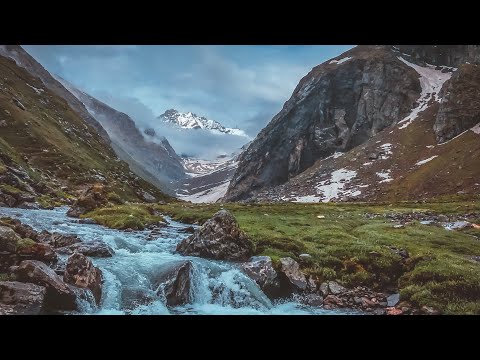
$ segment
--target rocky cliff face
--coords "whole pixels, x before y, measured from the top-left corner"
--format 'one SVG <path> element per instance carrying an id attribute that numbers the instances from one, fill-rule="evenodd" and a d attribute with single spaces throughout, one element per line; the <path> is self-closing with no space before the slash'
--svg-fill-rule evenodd
<path id="1" fill-rule="evenodd" d="M 395 45 L 391 48 L 402 53 L 410 55 L 412 60 L 423 64 L 427 63 L 435 65 L 440 65 L 453 67 L 457 67 L 460 65 L 468 62 L 474 64 L 480 63 L 480 45 Z"/>
<path id="2" fill-rule="evenodd" d="M 451 139 L 469 129 L 480 122 L 480 66 L 471 64 L 464 64 L 459 66 L 458 70 L 454 73 L 452 77 L 445 85 L 443 89 L 443 100 L 441 104 L 435 121 L 434 128 L 438 142 L 442 143 Z"/>
<path id="3" fill-rule="evenodd" d="M 225 200 L 239 200 L 248 198 L 257 191 L 266 187 L 282 184 L 311 166 L 317 159 L 326 157 L 337 151 L 347 151 L 360 144 L 390 125 L 405 117 L 412 109 L 422 90 L 418 74 L 410 67 L 398 59 L 397 54 L 385 46 L 359 46 L 341 55 L 314 68 L 308 75 L 303 78 L 283 108 L 261 132 L 241 156 L 238 169 L 228 189 Z"/>
<path id="4" fill-rule="evenodd" d="M 92 116 L 104 127 L 112 141 L 113 147 L 119 157 L 130 165 L 133 171 L 152 182 L 163 190 L 170 191 L 170 182 L 182 179 L 186 177 L 181 159 L 171 146 L 166 138 L 148 132 L 143 135 L 137 127 L 134 121 L 126 114 L 116 110 L 88 94 L 78 89 L 63 79 L 59 79 L 86 107 Z"/>

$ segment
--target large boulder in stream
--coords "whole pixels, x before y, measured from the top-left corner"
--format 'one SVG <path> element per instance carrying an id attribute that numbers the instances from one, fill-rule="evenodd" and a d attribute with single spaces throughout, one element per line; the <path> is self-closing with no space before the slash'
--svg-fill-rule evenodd
<path id="1" fill-rule="evenodd" d="M 45 302 L 48 307 L 55 310 L 76 310 L 77 306 L 75 293 L 72 288 L 69 287 L 55 271 L 42 262 L 34 260 L 23 260 L 16 271 L 17 278 L 19 281 L 32 283 L 46 287 L 46 293 Z"/>
<path id="2" fill-rule="evenodd" d="M 96 184 L 87 188 L 78 198 L 74 203 L 67 213 L 68 216 L 73 217 L 78 217 L 99 207 L 105 206 L 108 201 L 105 189 L 102 184 Z"/>
<path id="3" fill-rule="evenodd" d="M 290 257 L 280 259 L 279 277 L 282 289 L 284 291 L 287 293 L 296 293 L 303 292 L 307 290 L 308 284 L 307 280 L 305 276 L 301 271 L 298 263 Z"/>
<path id="4" fill-rule="evenodd" d="M 275 298 L 280 296 L 280 284 L 277 273 L 274 268 L 272 262 L 271 258 L 268 256 L 255 256 L 250 258 L 249 262 L 242 264 L 242 269 L 249 277 L 255 281 L 263 292 L 270 298 Z"/>
<path id="5" fill-rule="evenodd" d="M 23 315 L 37 315 L 42 313 L 45 299 L 46 291 L 45 287 L 29 283 L 25 283 L 14 281 L 2 281 L 0 284 L 0 315 L 4 314 Z"/>
<path id="6" fill-rule="evenodd" d="M 178 244 L 176 250 L 183 255 L 188 255 L 220 260 L 245 261 L 253 254 L 253 245 L 246 234 L 240 229 L 238 223 L 233 215 L 228 210 L 222 210 L 218 212 L 202 226 L 194 232 L 195 233 Z"/>
<path id="7" fill-rule="evenodd" d="M 102 291 L 102 273 L 100 269 L 94 266 L 91 260 L 82 254 L 78 253 L 75 253 L 68 258 L 64 274 L 64 281 L 82 289 L 89 289 L 92 293 L 95 299 L 97 306 L 100 302 Z"/>
<path id="8" fill-rule="evenodd" d="M 165 297 L 167 306 L 176 306 L 192 302 L 191 294 L 193 266 L 190 261 L 185 261 L 179 264 L 176 264 L 160 274 L 158 278 L 159 284 L 158 295 L 162 295 Z"/>
<path id="9" fill-rule="evenodd" d="M 109 246 L 102 241 L 96 240 L 94 241 L 88 241 L 77 243 L 67 246 L 59 248 L 56 251 L 61 254 L 72 254 L 76 252 L 80 253 L 86 256 L 97 257 L 112 257 L 114 254 L 114 250 Z"/>

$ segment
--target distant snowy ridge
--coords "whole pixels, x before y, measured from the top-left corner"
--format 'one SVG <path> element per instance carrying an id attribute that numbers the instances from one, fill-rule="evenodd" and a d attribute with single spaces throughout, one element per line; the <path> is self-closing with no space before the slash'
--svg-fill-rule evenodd
<path id="1" fill-rule="evenodd" d="M 200 117 L 192 112 L 181 113 L 174 109 L 169 109 L 163 114 L 157 118 L 165 122 L 179 127 L 185 129 L 205 129 L 217 134 L 226 134 L 245 137 L 250 138 L 243 130 L 236 128 L 228 128 L 224 126 L 217 121 L 208 119 L 204 117 Z"/>

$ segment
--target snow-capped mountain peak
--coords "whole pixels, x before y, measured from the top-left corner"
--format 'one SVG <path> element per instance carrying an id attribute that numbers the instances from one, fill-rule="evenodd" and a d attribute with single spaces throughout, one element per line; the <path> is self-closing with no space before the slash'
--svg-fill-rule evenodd
<path id="1" fill-rule="evenodd" d="M 214 133 L 228 134 L 232 135 L 241 136 L 249 138 L 249 137 L 243 130 L 236 128 L 228 128 L 216 121 L 201 117 L 191 112 L 182 113 L 174 109 L 169 109 L 163 114 L 158 117 L 161 120 L 172 125 L 185 129 L 202 129 L 209 130 Z"/>

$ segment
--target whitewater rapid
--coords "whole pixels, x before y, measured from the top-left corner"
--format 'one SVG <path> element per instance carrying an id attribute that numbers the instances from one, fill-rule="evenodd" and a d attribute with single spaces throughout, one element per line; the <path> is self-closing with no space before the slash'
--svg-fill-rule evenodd
<path id="1" fill-rule="evenodd" d="M 241 271 L 236 264 L 193 257 L 186 257 L 175 253 L 176 244 L 189 235 L 182 231 L 189 225 L 179 223 L 167 217 L 169 225 L 161 230 L 154 240 L 146 240 L 151 231 L 139 231 L 127 232 L 115 230 L 92 224 L 80 224 L 77 219 L 66 217 L 67 208 L 63 207 L 52 210 L 30 210 L 0 207 L 0 216 L 7 216 L 18 219 L 38 231 L 44 230 L 66 234 L 75 234 L 84 241 L 102 240 L 115 251 L 115 256 L 108 258 L 91 258 L 94 264 L 102 270 L 104 278 L 102 297 L 99 307 L 93 306 L 85 301 L 81 306 L 80 314 L 163 314 L 237 314 L 241 315 L 258 314 L 277 314 L 281 315 L 298 314 L 308 315 L 345 314 L 349 312 L 335 310 L 328 310 L 304 305 L 294 301 L 281 301 L 272 303 L 254 282 Z M 167 307 L 164 300 L 157 295 L 158 282 L 156 280 L 162 270 L 187 259 L 193 263 L 193 285 L 190 290 L 193 300 L 191 304 L 173 307 Z M 146 303 L 141 303 L 146 299 L 150 300 Z"/>

